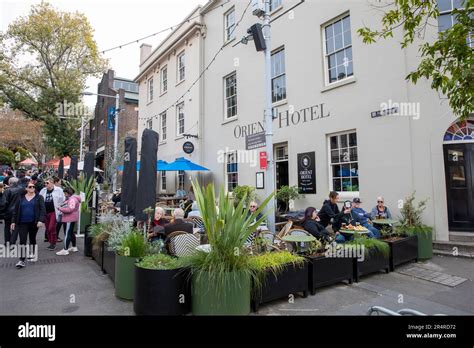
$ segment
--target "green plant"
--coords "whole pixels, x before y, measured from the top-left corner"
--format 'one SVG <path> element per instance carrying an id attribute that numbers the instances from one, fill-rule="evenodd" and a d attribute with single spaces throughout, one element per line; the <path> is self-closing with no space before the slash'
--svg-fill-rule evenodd
<path id="1" fill-rule="evenodd" d="M 147 255 L 137 263 L 137 266 L 141 268 L 155 270 L 166 270 L 177 269 L 181 267 L 179 259 L 171 257 L 171 256 L 163 254 L 155 254 L 153 255 Z"/>
<path id="2" fill-rule="evenodd" d="M 276 276 L 283 270 L 283 266 L 288 264 L 299 265 L 303 264 L 305 260 L 303 257 L 293 254 L 287 251 L 281 251 L 277 252 L 271 252 L 258 255 L 254 256 L 250 258 L 250 266 L 258 273 L 262 273 L 267 270 L 271 270 Z"/>
<path id="3" fill-rule="evenodd" d="M 3 164 L 10 165 L 15 162 L 15 157 L 14 153 L 10 150 L 6 148 L 0 148 L 0 164 Z"/>
<path id="4" fill-rule="evenodd" d="M 104 182 L 102 185 L 102 189 L 105 191 L 108 191 L 110 188 L 110 184 L 108 182 Z"/>
<path id="5" fill-rule="evenodd" d="M 300 194 L 297 186 L 287 186 L 285 185 L 278 189 L 276 195 L 276 199 L 284 202 L 285 204 L 285 212 L 287 212 L 289 208 L 289 202 L 290 200 L 294 200 L 304 196 Z"/>
<path id="6" fill-rule="evenodd" d="M 377 252 L 381 253 L 384 257 L 388 257 L 390 251 L 388 243 L 382 241 L 374 238 L 369 238 L 365 237 L 355 236 L 353 240 L 345 243 L 344 244 L 345 247 L 358 246 L 364 246 L 364 253 L 366 257 L 370 257 L 372 253 Z"/>
<path id="7" fill-rule="evenodd" d="M 256 199 L 255 187 L 250 186 L 246 185 L 241 185 L 243 186 L 238 186 L 234 188 L 232 192 L 232 196 L 234 200 L 234 204 L 236 207 L 245 196 L 244 207 L 248 208 L 250 204 L 250 202 Z"/>
<path id="8" fill-rule="evenodd" d="M 265 208 L 272 195 L 268 197 L 254 213 L 247 215 L 247 211 L 243 207 L 246 196 L 244 195 L 236 208 L 231 198 L 225 195 L 223 187 L 220 191 L 217 210 L 214 185 L 210 184 L 203 190 L 196 180 L 193 184 L 196 200 L 199 207 L 211 247 L 211 252 L 197 251 L 189 256 L 183 258 L 183 266 L 189 268 L 194 277 L 199 280 L 201 276 L 218 289 L 224 290 L 230 276 L 233 281 L 238 282 L 242 275 L 245 274 L 259 284 L 258 271 L 251 265 L 251 254 L 243 247 L 247 239 L 266 218 L 266 213 L 260 219 L 256 218 Z"/>
<path id="9" fill-rule="evenodd" d="M 92 177 L 86 178 L 82 173 L 79 178 L 74 180 L 68 181 L 64 181 L 65 186 L 72 188 L 78 196 L 82 191 L 85 195 L 85 200 L 81 204 L 81 212 L 86 212 L 88 204 L 92 201 L 92 196 L 95 186 L 95 179 Z"/>
<path id="10" fill-rule="evenodd" d="M 428 198 L 420 201 L 415 206 L 415 192 L 414 192 L 407 197 L 406 197 L 403 205 L 400 211 L 401 216 L 399 220 L 399 225 L 395 228 L 396 232 L 400 235 L 405 235 L 409 236 L 414 235 L 419 233 L 423 234 L 432 233 L 432 228 L 423 224 L 422 221 L 422 216 L 423 212 L 426 208 Z"/>
<path id="11" fill-rule="evenodd" d="M 121 242 L 120 246 L 117 249 L 117 254 L 123 256 L 138 258 L 144 257 L 147 253 L 148 249 L 148 245 L 144 238 L 143 234 L 136 230 L 132 230 L 129 234 L 125 235 Z"/>

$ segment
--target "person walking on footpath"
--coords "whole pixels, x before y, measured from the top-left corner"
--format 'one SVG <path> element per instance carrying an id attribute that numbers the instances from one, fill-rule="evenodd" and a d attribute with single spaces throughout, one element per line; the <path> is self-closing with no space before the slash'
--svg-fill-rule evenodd
<path id="1" fill-rule="evenodd" d="M 56 230 L 57 242 L 61 242 L 63 241 L 60 237 L 60 235 L 61 227 L 65 227 L 63 228 L 65 236 L 66 232 L 65 226 L 66 224 L 58 220 L 56 224 Z M 61 185 L 61 180 L 59 177 L 54 176 L 52 179 L 55 187 L 59 188 L 61 191 L 62 193 L 63 191 L 63 189 Z"/>
<path id="2" fill-rule="evenodd" d="M 64 245 L 64 249 L 55 254 L 60 256 L 69 255 L 69 252 L 77 252 L 79 251 L 76 245 L 76 237 L 74 233 L 74 227 L 79 218 L 79 211 L 81 200 L 80 196 L 74 195 L 74 191 L 71 187 L 66 187 L 63 191 L 66 198 L 62 206 L 57 209 L 62 213 L 62 222 L 66 224 Z M 73 244 L 71 248 L 69 248 L 69 244 Z"/>
<path id="3" fill-rule="evenodd" d="M 60 222 L 60 218 L 61 214 L 58 208 L 59 208 L 64 201 L 65 197 L 63 191 L 58 187 L 54 185 L 52 178 L 48 178 L 45 182 L 46 187 L 45 187 L 40 191 L 40 195 L 44 198 L 45 202 L 46 212 L 46 224 L 45 228 L 49 245 L 47 248 L 49 251 L 55 250 L 57 241 L 57 235 L 56 228 L 57 222 Z"/>
<path id="4" fill-rule="evenodd" d="M 38 260 L 38 255 L 36 243 L 36 236 L 38 229 L 44 225 L 46 214 L 46 210 L 43 197 L 35 192 L 35 186 L 33 183 L 29 183 L 26 188 L 26 193 L 22 194 L 19 200 L 16 204 L 12 218 L 11 229 L 18 233 L 20 240 L 20 244 L 22 247 L 20 261 L 15 265 L 19 269 L 24 268 L 26 265 L 25 260 L 26 256 L 26 251 L 27 239 L 29 239 L 29 246 L 28 261 L 35 262 Z"/>
<path id="5" fill-rule="evenodd" d="M 19 179 L 15 177 L 11 177 L 9 181 L 9 187 L 5 191 L 4 195 L 5 199 L 4 216 L 5 225 L 4 230 L 4 242 L 5 246 L 12 245 L 16 244 L 18 234 L 17 231 L 11 231 L 12 218 L 15 208 L 23 193 L 25 193 L 25 189 L 19 186 Z"/>

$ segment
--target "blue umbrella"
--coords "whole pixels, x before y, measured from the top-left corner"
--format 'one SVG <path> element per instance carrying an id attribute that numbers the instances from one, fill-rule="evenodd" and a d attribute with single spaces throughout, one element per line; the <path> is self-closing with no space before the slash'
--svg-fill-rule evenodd
<path id="1" fill-rule="evenodd" d="M 167 169 L 168 163 L 167 162 L 162 160 L 158 160 L 157 163 L 157 171 L 166 171 Z M 140 161 L 137 161 L 136 170 L 139 171 L 140 169 Z M 119 171 L 123 171 L 124 169 L 124 165 L 120 165 L 118 168 Z"/>
<path id="2" fill-rule="evenodd" d="M 177 158 L 174 162 L 167 164 L 165 169 L 161 169 L 161 170 L 168 171 L 208 171 L 210 170 L 206 168 L 192 162 L 188 160 L 183 157 L 179 158 Z"/>

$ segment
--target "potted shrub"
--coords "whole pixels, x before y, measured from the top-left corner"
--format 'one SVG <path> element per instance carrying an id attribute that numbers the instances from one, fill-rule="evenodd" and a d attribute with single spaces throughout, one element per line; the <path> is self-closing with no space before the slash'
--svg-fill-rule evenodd
<path id="1" fill-rule="evenodd" d="M 164 254 L 156 254 L 146 256 L 135 265 L 134 298 L 134 310 L 137 315 L 183 315 L 191 311 L 191 294 L 188 276 L 188 271 L 182 268 L 178 259 Z"/>
<path id="2" fill-rule="evenodd" d="M 381 230 L 382 237 L 382 241 L 386 242 L 389 246 L 390 250 L 389 259 L 390 271 L 394 271 L 395 267 L 402 264 L 412 261 L 418 261 L 418 239 L 416 235 L 408 235 L 405 231 L 405 229 L 401 229 L 397 227 L 395 227 L 392 229 L 385 228 Z"/>
<path id="3" fill-rule="evenodd" d="M 414 202 L 415 198 L 415 192 L 414 192 L 405 199 L 403 206 L 400 211 L 401 216 L 400 220 L 400 224 L 397 229 L 408 236 L 417 236 L 418 259 L 424 260 L 432 258 L 433 252 L 432 234 L 433 230 L 432 227 L 423 224 L 421 219 L 423 211 L 426 209 L 427 199 L 420 201 L 416 207 Z"/>
<path id="4" fill-rule="evenodd" d="M 236 207 L 245 196 L 244 207 L 248 208 L 250 204 L 250 202 L 256 199 L 255 187 L 246 185 L 241 185 L 243 186 L 238 186 L 233 189 L 232 193 L 232 197 L 234 201 L 234 204 Z"/>
<path id="5" fill-rule="evenodd" d="M 288 186 L 284 185 L 279 189 L 278 189 L 276 194 L 276 198 L 279 202 L 283 203 L 283 206 L 279 206 L 280 210 L 284 212 L 284 213 L 288 212 L 290 203 L 289 205 L 290 200 L 294 200 L 304 196 L 299 193 L 299 190 L 297 186 Z"/>
<path id="6" fill-rule="evenodd" d="M 310 242 L 310 246 L 304 257 L 308 260 L 309 272 L 309 290 L 312 295 L 314 295 L 317 289 L 326 286 L 338 283 L 347 280 L 349 284 L 352 284 L 354 277 L 353 262 L 354 264 L 354 254 L 350 252 L 347 245 L 334 243 L 325 245 L 318 241 Z"/>
<path id="7" fill-rule="evenodd" d="M 90 238 L 92 239 L 91 251 L 92 257 L 97 263 L 103 272 L 103 262 L 104 258 L 105 242 L 109 236 L 108 232 L 104 229 L 104 225 L 100 224 L 91 225 L 89 229 L 87 234 L 85 243 L 87 243 L 87 239 Z"/>
<path id="8" fill-rule="evenodd" d="M 353 248 L 353 254 L 358 254 L 359 250 L 361 252 L 360 257 L 353 259 L 354 269 L 354 279 L 357 283 L 360 277 L 366 275 L 384 270 L 389 274 L 389 248 L 388 244 L 378 239 L 355 236 L 353 240 L 345 243 L 347 245 Z"/>
<path id="9" fill-rule="evenodd" d="M 182 263 L 190 270 L 192 281 L 191 287 L 192 291 L 192 313 L 198 315 L 246 315 L 250 313 L 251 285 L 258 277 L 251 263 L 251 254 L 243 247 L 246 240 L 266 218 L 265 214 L 259 219 L 255 221 L 257 215 L 263 211 L 271 196 L 265 200 L 257 211 L 249 215 L 247 210 L 243 208 L 245 195 L 235 208 L 232 199 L 224 194 L 224 189 L 220 190 L 218 210 L 216 206 L 216 197 L 214 187 L 211 183 L 204 191 L 197 182 L 193 182 L 194 192 L 208 237 L 211 251 L 197 251 L 191 255 L 184 258 Z"/>
<path id="10" fill-rule="evenodd" d="M 308 291 L 308 266 L 306 261 L 303 257 L 295 255 L 287 251 L 280 251 L 278 252 L 271 252 L 255 256 L 251 258 L 251 266 L 255 269 L 255 273 L 260 274 L 260 280 L 254 284 L 253 293 L 253 308 L 256 313 L 260 305 L 277 299 L 286 298 L 291 294 L 295 295 L 302 292 L 303 297 L 307 297 Z"/>
<path id="11" fill-rule="evenodd" d="M 134 286 L 134 265 L 138 259 L 144 257 L 147 252 L 148 245 L 142 233 L 138 231 L 131 229 L 129 233 L 125 235 L 116 250 L 115 267 L 115 293 L 117 297 L 129 300 L 133 300 Z"/>

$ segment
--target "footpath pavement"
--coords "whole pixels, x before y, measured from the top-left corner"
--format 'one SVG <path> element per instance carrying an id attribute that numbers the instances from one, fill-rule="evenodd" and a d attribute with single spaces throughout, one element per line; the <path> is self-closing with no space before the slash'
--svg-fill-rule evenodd
<path id="1" fill-rule="evenodd" d="M 435 256 L 430 261 L 409 264 L 388 274 L 380 273 L 362 278 L 361 282 L 350 285 L 339 284 L 318 290 L 315 295 L 304 298 L 297 295 L 292 299 L 276 301 L 261 306 L 258 315 L 365 315 L 370 307 L 376 305 L 385 307 L 392 310 L 407 308 L 413 309 L 429 314 L 474 315 L 474 259 L 445 256 Z M 117 299 L 114 294 L 114 287 L 108 276 L 103 274 L 95 262 L 83 255 L 83 238 L 78 239 L 79 253 L 61 256 L 45 249 L 47 244 L 39 237 L 39 259 L 37 263 L 29 263 L 26 268 L 19 270 L 15 268 L 16 259 L 8 258 L 0 258 L 0 315 L 133 315 L 133 303 Z M 426 280 L 428 273 L 434 274 L 432 278 L 439 283 Z M 3 225 L 0 225 L 1 236 L 0 240 L 3 244 Z M 450 279 L 450 285 L 440 283 L 446 279 Z M 38 237 L 45 235 L 40 231 Z"/>

